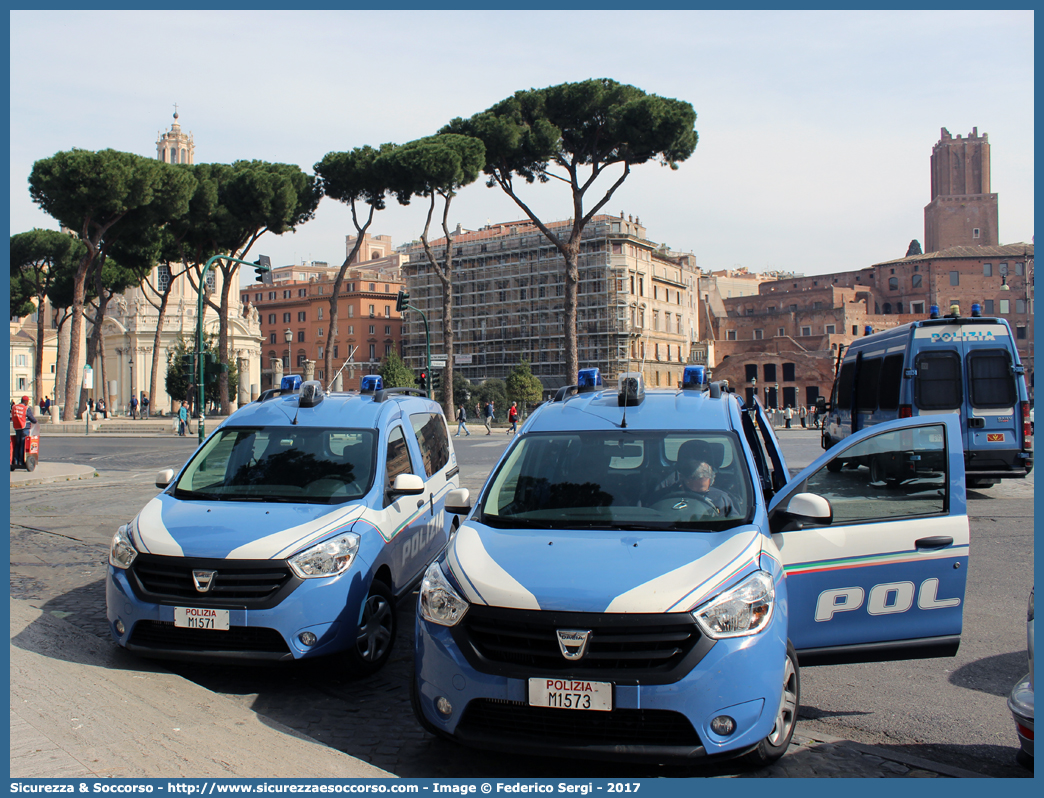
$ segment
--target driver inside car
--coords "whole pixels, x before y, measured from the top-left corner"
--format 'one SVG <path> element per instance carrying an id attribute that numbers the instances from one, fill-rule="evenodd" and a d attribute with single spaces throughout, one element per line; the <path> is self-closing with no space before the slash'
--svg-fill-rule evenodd
<path id="1" fill-rule="evenodd" d="M 729 495 L 723 491 L 713 486 L 716 475 L 715 469 L 708 462 L 691 460 L 683 463 L 680 469 L 681 480 L 674 492 L 683 495 L 692 494 L 697 498 L 714 508 L 719 516 L 726 517 L 736 514 L 736 510 Z"/>

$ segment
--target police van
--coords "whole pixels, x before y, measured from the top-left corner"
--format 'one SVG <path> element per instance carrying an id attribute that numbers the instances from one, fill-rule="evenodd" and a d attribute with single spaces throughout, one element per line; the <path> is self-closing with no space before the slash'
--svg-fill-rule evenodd
<path id="1" fill-rule="evenodd" d="M 156 477 L 160 492 L 130 522 L 120 527 L 112 540 L 106 584 L 107 616 L 114 641 L 133 652 L 151 657 L 276 662 L 338 654 L 344 666 L 357 673 L 373 673 L 389 659 L 396 635 L 395 603 L 409 595 L 431 561 L 444 547 L 448 537 L 444 504 L 447 494 L 458 486 L 458 466 L 440 406 L 413 388 L 382 388 L 380 376 L 365 376 L 361 392 L 325 393 L 319 383 L 292 375 L 223 422 L 177 473 L 167 468 Z"/>
<path id="2" fill-rule="evenodd" d="M 882 332 L 869 334 L 853 342 L 844 354 L 832 390 L 829 405 L 821 398 L 818 410 L 823 417 L 822 448 L 827 449 L 863 428 L 898 418 L 955 414 L 960 420 L 967 478 L 969 487 L 989 487 L 1003 478 L 1023 478 L 1032 470 L 1032 419 L 1023 367 L 1007 320 L 982 316 L 976 303 L 969 317 L 961 317 L 958 305 L 952 305 L 950 314 L 940 318 L 937 306 L 931 306 L 929 319 L 912 322 Z M 894 483 L 914 473 L 925 464 L 900 457 L 888 459 L 872 458 L 865 464 L 876 471 L 879 478 Z"/>
<path id="3" fill-rule="evenodd" d="M 468 745 L 510 752 L 664 762 L 743 756 L 762 766 L 785 754 L 800 713 L 800 669 L 809 665 L 954 655 L 959 645 L 970 545 L 958 418 L 946 414 L 889 421 L 850 436 L 792 478 L 764 409 L 755 398 L 747 403 L 721 383 L 706 384 L 703 367 L 687 367 L 681 389 L 646 390 L 640 374 L 623 374 L 615 386 L 604 386 L 598 373 L 580 373 L 577 385 L 536 409 L 502 456 L 473 505 L 467 489 L 454 490 L 446 498 L 447 512 L 467 516 L 421 581 L 412 702 L 420 723 L 432 733 Z M 834 457 L 862 459 L 867 451 L 910 452 L 936 464 L 892 491 L 873 481 L 866 466 L 835 470 Z"/>

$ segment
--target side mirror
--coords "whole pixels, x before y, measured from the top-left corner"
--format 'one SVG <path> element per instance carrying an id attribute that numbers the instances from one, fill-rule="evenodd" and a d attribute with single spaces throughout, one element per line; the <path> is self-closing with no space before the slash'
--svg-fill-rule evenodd
<path id="1" fill-rule="evenodd" d="M 821 396 L 817 396 L 815 404 L 817 411 L 821 414 L 825 412 L 826 408 L 826 401 L 825 397 Z"/>
<path id="2" fill-rule="evenodd" d="M 449 513 L 459 515 L 467 515 L 471 510 L 470 495 L 469 490 L 465 488 L 450 491 L 447 495 L 445 502 L 445 510 Z"/>
<path id="3" fill-rule="evenodd" d="M 829 525 L 833 518 L 832 508 L 828 499 L 817 494 L 809 493 L 795 493 L 788 501 L 785 507 L 778 507 L 770 520 L 770 526 L 772 534 L 806 528 L 807 524 L 824 525 Z"/>
<path id="4" fill-rule="evenodd" d="M 155 484 L 157 488 L 165 488 L 173 481 L 175 473 L 173 469 L 161 469 L 157 474 Z"/>
<path id="5" fill-rule="evenodd" d="M 413 474 L 402 473 L 397 475 L 394 480 L 392 486 L 387 492 L 392 495 L 416 495 L 424 492 L 424 483 L 420 476 Z"/>

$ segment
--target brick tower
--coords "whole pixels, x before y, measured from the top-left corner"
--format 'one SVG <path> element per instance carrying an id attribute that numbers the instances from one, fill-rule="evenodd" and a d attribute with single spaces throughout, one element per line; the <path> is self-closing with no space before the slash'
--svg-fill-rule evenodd
<path id="1" fill-rule="evenodd" d="M 997 246 L 999 242 L 998 229 L 998 195 L 990 192 L 990 149 L 987 134 L 979 136 L 975 127 L 967 138 L 952 138 L 947 129 L 942 127 L 940 141 L 934 146 L 931 158 L 931 201 L 925 208 L 925 252 L 936 252 L 953 246 L 968 245 Z"/>

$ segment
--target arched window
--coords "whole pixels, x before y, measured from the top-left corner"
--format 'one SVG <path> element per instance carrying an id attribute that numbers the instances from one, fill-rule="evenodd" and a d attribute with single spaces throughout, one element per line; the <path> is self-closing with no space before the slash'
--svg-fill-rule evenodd
<path id="1" fill-rule="evenodd" d="M 891 314 L 891 304 L 889 303 L 885 303 L 883 307 L 883 311 L 884 315 L 888 315 Z"/>
<path id="2" fill-rule="evenodd" d="M 914 274 L 911 278 L 911 288 L 922 288 L 922 274 Z"/>
<path id="3" fill-rule="evenodd" d="M 177 149 L 172 147 L 170 150 L 171 161 L 172 165 L 178 163 L 177 153 Z"/>
<path id="4" fill-rule="evenodd" d="M 896 306 L 896 310 L 897 314 L 902 314 L 903 312 L 903 306 L 901 302 L 898 302 Z"/>
<path id="5" fill-rule="evenodd" d="M 888 281 L 888 286 L 890 290 L 898 290 L 899 284 L 898 278 L 894 277 L 890 277 Z"/>

